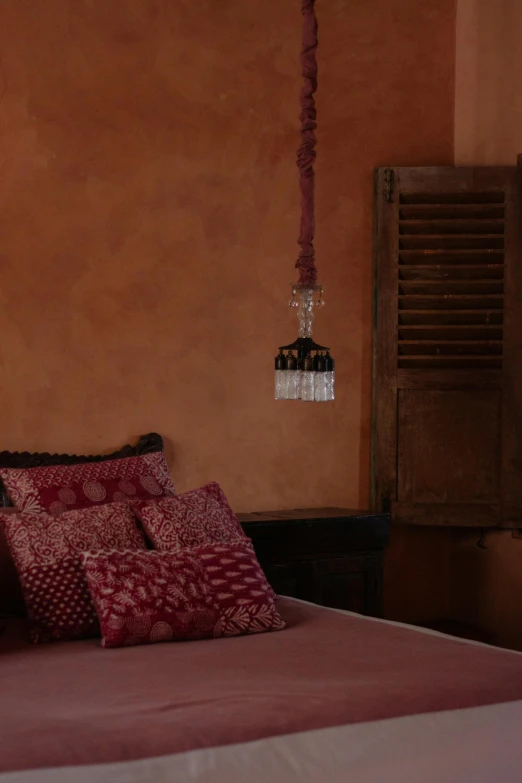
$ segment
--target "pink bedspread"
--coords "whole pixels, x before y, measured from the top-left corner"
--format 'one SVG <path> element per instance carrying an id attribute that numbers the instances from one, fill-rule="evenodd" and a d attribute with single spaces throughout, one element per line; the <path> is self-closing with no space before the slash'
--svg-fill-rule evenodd
<path id="1" fill-rule="evenodd" d="M 97 640 L 29 646 L 21 639 L 22 626 L 11 623 L 0 641 L 0 771 L 136 759 L 317 728 L 522 699 L 522 656 L 501 650 L 473 645 L 359 617 L 353 617 L 284 599 L 279 606 L 289 626 L 286 631 L 243 638 L 103 650 Z"/>

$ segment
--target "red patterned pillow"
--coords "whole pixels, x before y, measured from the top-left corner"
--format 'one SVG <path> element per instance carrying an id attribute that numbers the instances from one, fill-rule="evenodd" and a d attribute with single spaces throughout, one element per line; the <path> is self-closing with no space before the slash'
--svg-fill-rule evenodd
<path id="1" fill-rule="evenodd" d="M 215 629 L 215 636 L 229 636 L 283 629 L 285 625 L 275 607 L 275 594 L 268 582 L 255 554 L 251 541 L 246 536 L 244 540 L 237 540 L 229 544 L 206 544 L 186 551 L 198 558 L 214 592 L 214 597 L 220 613 L 220 620 Z"/>
<path id="2" fill-rule="evenodd" d="M 117 486 L 121 481 L 130 482 L 141 493 L 141 497 L 150 497 L 158 494 L 157 490 L 158 484 L 162 495 L 174 495 L 175 493 L 163 452 L 156 452 L 135 457 L 70 465 L 61 465 L 23 469 L 1 469 L 0 474 L 10 498 L 19 511 L 35 513 L 51 512 L 60 513 L 64 510 L 63 506 L 76 507 L 76 501 L 69 503 L 60 496 L 60 489 L 69 490 L 66 494 L 71 501 L 73 492 L 82 507 L 111 498 L 111 493 L 121 491 L 126 492 Z M 79 493 L 79 487 L 83 487 L 83 494 Z"/>
<path id="3" fill-rule="evenodd" d="M 173 640 L 186 640 L 212 637 L 219 615 L 214 602 L 211 588 L 197 559 L 185 553 L 161 553 L 152 551 L 134 552 L 85 552 L 81 557 L 93 601 L 96 608 L 102 632 L 102 647 L 117 647 Z"/>
<path id="4" fill-rule="evenodd" d="M 165 641 L 197 639 L 280 630 L 285 626 L 264 583 L 264 578 L 249 542 L 236 542 L 230 545 L 217 544 L 169 553 L 151 551 L 141 552 L 87 552 L 82 555 L 86 576 L 102 630 L 102 645 L 108 648 Z"/>
<path id="5" fill-rule="evenodd" d="M 155 548 L 160 551 L 171 551 L 213 542 L 228 542 L 246 537 L 223 492 L 217 483 L 213 482 L 204 487 L 171 497 L 149 502 L 138 502 L 134 508 Z"/>
<path id="6" fill-rule="evenodd" d="M 143 500 L 153 500 L 165 495 L 165 490 L 152 474 L 144 474 L 131 478 L 91 479 L 83 482 L 71 483 L 66 486 L 54 486 L 40 489 L 39 493 L 42 504 L 52 514 L 56 516 L 66 511 L 114 502 L 126 502 L 132 505 Z"/>
<path id="7" fill-rule="evenodd" d="M 98 634 L 98 624 L 80 560 L 80 553 L 87 549 L 130 549 L 137 550 L 146 548 L 142 533 L 137 529 L 132 509 L 125 503 L 116 503 L 82 510 L 69 511 L 60 516 L 59 520 L 48 514 L 26 514 L 9 516 L 4 523 L 7 539 L 20 579 L 29 617 L 33 625 L 32 637 L 34 642 L 85 638 Z"/>

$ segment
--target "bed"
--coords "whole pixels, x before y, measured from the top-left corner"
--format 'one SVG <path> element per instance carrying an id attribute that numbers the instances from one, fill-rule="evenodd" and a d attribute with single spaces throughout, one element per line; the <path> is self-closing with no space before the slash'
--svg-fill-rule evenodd
<path id="1" fill-rule="evenodd" d="M 0 617 L 5 627 L 0 635 L 0 783 L 47 783 L 73 780 L 77 783 L 160 783 L 164 781 L 272 781 L 386 781 L 390 782 L 519 781 L 522 777 L 522 749 L 518 728 L 522 723 L 522 654 L 283 597 L 277 603 L 286 625 L 284 632 L 103 650 L 98 639 L 29 645 L 27 619 L 7 615 L 19 613 L 4 548 L 0 589 Z M 162 438 L 153 433 L 109 456 L 81 457 L 66 455 L 0 453 L 0 466 L 17 467 L 95 461 L 163 450 Z"/>
<path id="2" fill-rule="evenodd" d="M 380 780 L 384 767 L 397 766 L 397 778 L 392 768 L 387 780 L 407 780 L 406 771 L 425 780 L 490 780 L 493 769 L 498 781 L 519 780 L 522 769 L 522 749 L 514 728 L 522 717 L 522 654 L 284 598 L 279 607 L 288 627 L 284 632 L 238 638 L 104 650 L 96 640 L 34 646 L 26 645 L 24 620 L 10 621 L 0 641 L 0 782 L 6 783 L 72 779 L 72 766 L 75 781 L 245 780 L 325 780 L 348 780 L 346 765 L 356 765 L 359 780 Z M 444 777 L 471 767 L 474 777 Z M 518 777 L 510 776 L 518 764 Z"/>

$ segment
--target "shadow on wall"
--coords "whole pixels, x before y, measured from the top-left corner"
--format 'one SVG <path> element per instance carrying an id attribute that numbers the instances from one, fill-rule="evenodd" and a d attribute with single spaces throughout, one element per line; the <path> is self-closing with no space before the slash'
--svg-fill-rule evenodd
<path id="1" fill-rule="evenodd" d="M 385 557 L 384 580 L 384 615 L 386 619 L 409 623 L 429 622 L 450 617 L 450 562 L 452 531 L 445 528 L 427 528 L 394 524 L 391 528 L 391 541 Z"/>
<path id="2" fill-rule="evenodd" d="M 474 624 L 493 634 L 492 643 L 505 647 L 522 650 L 522 540 L 513 539 L 511 531 L 490 531 L 485 536 L 485 550 L 476 546 L 480 531 L 453 530 L 454 543 L 450 565 L 451 614 L 454 619 Z"/>

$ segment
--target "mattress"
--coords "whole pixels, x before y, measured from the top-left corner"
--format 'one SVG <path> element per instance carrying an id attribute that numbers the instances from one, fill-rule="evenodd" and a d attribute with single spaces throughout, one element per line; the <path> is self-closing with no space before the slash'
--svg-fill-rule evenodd
<path id="1" fill-rule="evenodd" d="M 227 639 L 146 646 L 112 650 L 101 649 L 98 640 L 31 646 L 26 643 L 24 622 L 9 622 L 0 642 L 0 772 L 120 762 L 164 756 L 337 727 L 522 700 L 522 654 L 454 639 L 408 627 L 311 605 L 291 599 L 282 599 L 278 606 L 289 627 L 282 632 Z"/>
<path id="2" fill-rule="evenodd" d="M 139 783 L 289 783 L 381 783 L 520 783 L 522 766 L 522 746 L 519 728 L 522 723 L 522 700 L 489 706 L 409 716 L 290 734 L 234 745 L 229 745 L 146 759 L 108 764 L 40 769 L 0 774 L 0 783 Z"/>

